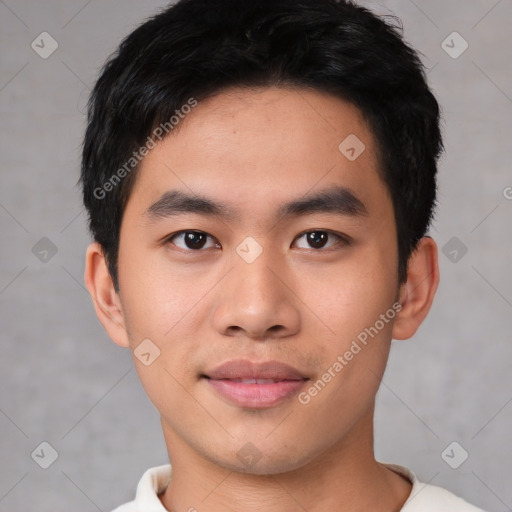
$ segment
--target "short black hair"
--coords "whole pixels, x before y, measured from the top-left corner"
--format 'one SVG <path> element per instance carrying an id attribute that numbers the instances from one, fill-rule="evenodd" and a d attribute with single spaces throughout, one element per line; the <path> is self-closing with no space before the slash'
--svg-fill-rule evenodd
<path id="1" fill-rule="evenodd" d="M 436 204 L 436 184 L 437 162 L 443 148 L 440 126 L 440 108 L 427 83 L 426 72 L 417 52 L 404 41 L 400 20 L 394 16 L 379 16 L 351 1 L 337 0 L 180 0 L 147 20 L 126 37 L 103 67 L 89 99 L 88 124 L 84 138 L 80 181 L 83 188 L 83 199 L 89 215 L 89 230 L 102 247 L 115 288 L 119 292 L 117 264 L 122 215 L 135 180 L 141 150 L 159 125 L 169 125 L 169 119 L 182 111 L 183 106 L 213 96 L 233 87 L 293 86 L 327 92 L 358 107 L 369 123 L 377 142 L 381 177 L 387 186 L 393 203 L 398 239 L 397 273 L 400 284 L 406 281 L 408 261 L 432 221 Z"/>

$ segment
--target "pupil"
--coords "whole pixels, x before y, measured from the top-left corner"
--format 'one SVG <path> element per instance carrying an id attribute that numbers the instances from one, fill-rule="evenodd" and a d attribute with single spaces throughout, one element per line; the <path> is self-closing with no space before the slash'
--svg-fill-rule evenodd
<path id="1" fill-rule="evenodd" d="M 188 232 L 186 235 L 185 239 L 186 245 L 190 248 L 201 248 L 204 244 L 205 238 L 203 234 L 201 233 L 192 232 Z"/>
<path id="2" fill-rule="evenodd" d="M 315 248 L 322 247 L 326 241 L 327 237 L 327 233 L 323 232 L 311 232 L 308 236 L 308 241 L 311 245 L 315 247 Z"/>

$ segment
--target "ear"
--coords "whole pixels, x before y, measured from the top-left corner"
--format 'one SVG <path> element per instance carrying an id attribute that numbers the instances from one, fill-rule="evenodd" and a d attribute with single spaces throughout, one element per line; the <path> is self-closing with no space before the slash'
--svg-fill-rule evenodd
<path id="1" fill-rule="evenodd" d="M 105 257 L 101 245 L 96 242 L 92 242 L 89 246 L 86 253 L 86 265 L 84 277 L 85 284 L 92 298 L 97 316 L 111 339 L 120 346 L 125 347 L 129 347 L 129 339 L 126 331 L 120 298 L 114 287 L 112 279 L 109 273 Z"/>
<path id="2" fill-rule="evenodd" d="M 439 283 L 438 250 L 437 245 L 431 237 L 423 237 L 418 243 L 417 247 L 409 259 L 406 282 L 401 285 L 399 292 L 399 302 L 402 308 L 395 318 L 392 334 L 392 338 L 399 340 L 407 339 L 413 336 L 429 312 Z"/>

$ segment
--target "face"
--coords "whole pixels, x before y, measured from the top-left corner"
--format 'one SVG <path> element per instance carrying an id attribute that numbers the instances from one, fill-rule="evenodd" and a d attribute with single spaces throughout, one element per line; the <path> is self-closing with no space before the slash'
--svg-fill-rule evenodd
<path id="1" fill-rule="evenodd" d="M 357 428 L 371 420 L 374 398 L 388 357 L 398 288 L 396 232 L 391 198 L 379 175 L 375 139 L 358 109 L 330 95 L 312 91 L 277 88 L 231 90 L 199 103 L 183 121 L 178 131 L 157 144 L 143 160 L 122 221 L 119 254 L 119 298 L 131 349 L 136 351 L 142 341 L 147 365 L 133 358 L 145 391 L 160 412 L 166 441 L 176 448 L 186 447 L 203 458 L 227 468 L 261 474 L 294 470 L 324 455 L 344 450 Z"/>

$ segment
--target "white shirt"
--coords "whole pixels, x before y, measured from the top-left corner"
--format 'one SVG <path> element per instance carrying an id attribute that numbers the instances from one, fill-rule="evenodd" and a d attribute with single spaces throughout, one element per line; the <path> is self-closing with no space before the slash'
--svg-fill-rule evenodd
<path id="1" fill-rule="evenodd" d="M 419 482 L 415 474 L 405 467 L 393 464 L 383 464 L 388 468 L 408 479 L 412 485 L 411 493 L 400 512 L 485 512 L 470 504 L 446 490 L 436 486 Z M 168 464 L 148 469 L 144 474 L 138 484 L 135 500 L 116 508 L 113 512 L 167 512 L 158 497 L 168 486 L 171 475 L 171 466 Z"/>

